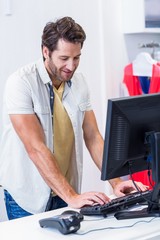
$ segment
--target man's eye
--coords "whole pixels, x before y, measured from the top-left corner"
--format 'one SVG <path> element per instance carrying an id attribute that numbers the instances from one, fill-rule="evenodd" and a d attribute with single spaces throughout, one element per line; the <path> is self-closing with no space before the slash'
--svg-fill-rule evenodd
<path id="1" fill-rule="evenodd" d="M 61 58 L 61 60 L 65 61 L 69 58 Z"/>
<path id="2" fill-rule="evenodd" d="M 75 60 L 79 60 L 80 58 L 80 56 L 76 57 L 75 56 Z"/>

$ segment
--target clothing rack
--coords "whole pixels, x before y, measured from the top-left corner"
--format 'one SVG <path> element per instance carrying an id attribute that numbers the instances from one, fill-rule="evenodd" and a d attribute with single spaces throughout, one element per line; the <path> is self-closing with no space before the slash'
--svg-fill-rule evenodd
<path id="1" fill-rule="evenodd" d="M 152 41 L 148 43 L 141 43 L 137 46 L 140 48 L 151 48 L 152 50 L 151 56 L 155 59 L 156 59 L 156 48 L 160 48 L 160 43 L 153 41 Z"/>

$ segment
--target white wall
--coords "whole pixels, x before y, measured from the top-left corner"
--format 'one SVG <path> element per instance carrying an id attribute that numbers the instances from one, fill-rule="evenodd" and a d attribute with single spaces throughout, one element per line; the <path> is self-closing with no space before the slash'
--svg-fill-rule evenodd
<path id="1" fill-rule="evenodd" d="M 12 14 L 8 16 L 4 14 L 3 0 L 0 0 L 0 27 L 1 31 L 0 46 L 0 51 L 1 55 L 0 62 L 0 90 L 2 95 L 5 82 L 8 76 L 19 67 L 31 61 L 35 60 L 41 56 L 41 36 L 43 28 L 46 23 L 62 16 L 69 15 L 82 25 L 87 34 L 87 39 L 83 48 L 81 61 L 79 69 L 86 77 L 87 81 L 90 86 L 91 96 L 98 123 L 103 135 L 104 124 L 103 120 L 105 115 L 103 108 L 103 98 L 106 102 L 106 97 L 102 96 L 102 89 L 105 95 L 105 89 L 104 84 L 106 84 L 104 77 L 104 70 L 105 64 L 103 64 L 104 59 L 103 58 L 104 51 L 103 46 L 103 34 L 101 13 L 103 6 L 106 1 L 96 0 L 49 0 L 29 0 L 25 1 L 17 0 L 11 0 L 12 7 L 11 5 Z M 100 174 L 92 163 L 88 154 L 85 150 L 84 152 L 85 158 L 85 163 L 84 168 L 87 170 L 84 173 L 84 190 L 91 188 L 99 188 L 99 184 Z M 92 174 L 88 174 L 88 169 L 93 169 Z M 2 106 L 2 97 L 0 100 L 0 106 Z M 86 176 L 90 178 L 90 182 L 86 179 Z M 88 186 L 88 182 L 93 184 Z M 87 166 L 91 164 L 91 168 Z M 1 120 L 1 114 L 0 116 L 0 122 Z"/>
<path id="2" fill-rule="evenodd" d="M 22 0 L 11 0 L 11 5 L 12 15 L 8 16 L 4 14 L 4 7 L 3 2 L 6 0 L 0 0 L 0 96 L 2 96 L 4 86 L 7 76 L 21 66 L 35 60 L 41 56 L 41 36 L 44 25 L 48 22 L 60 17 L 68 15 L 72 17 L 82 25 L 87 34 L 87 38 L 83 50 L 79 70 L 83 72 L 90 87 L 92 101 L 100 130 L 104 137 L 107 99 L 113 97 L 118 97 L 120 84 L 122 80 L 124 67 L 128 62 L 133 60 L 139 50 L 138 43 L 158 39 L 158 35 L 130 35 L 124 36 L 122 32 L 122 21 L 121 0 Z M 84 166 L 83 191 L 90 190 L 104 190 L 104 183 L 100 182 L 100 174 L 92 162 L 89 155 L 85 149 L 84 154 L 85 161 Z M 0 113 L 2 106 L 2 98 L 0 98 Z M 0 115 L 0 123 L 1 121 L 1 113 Z"/>

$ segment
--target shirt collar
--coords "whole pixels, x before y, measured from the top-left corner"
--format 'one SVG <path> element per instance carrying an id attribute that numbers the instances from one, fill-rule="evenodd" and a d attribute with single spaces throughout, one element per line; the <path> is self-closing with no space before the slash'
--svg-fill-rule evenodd
<path id="1" fill-rule="evenodd" d="M 40 77 L 44 84 L 46 84 L 50 82 L 51 82 L 51 80 L 46 69 L 44 64 L 43 59 L 39 59 L 36 64 L 37 70 L 38 68 L 38 72 L 40 76 Z"/>

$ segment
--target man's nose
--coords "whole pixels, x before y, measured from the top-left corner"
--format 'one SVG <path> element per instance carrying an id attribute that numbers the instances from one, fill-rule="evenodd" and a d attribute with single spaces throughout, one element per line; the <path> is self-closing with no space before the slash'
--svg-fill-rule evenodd
<path id="1" fill-rule="evenodd" d="M 67 69 L 69 69 L 71 71 L 73 71 L 75 69 L 76 65 L 74 61 L 72 60 L 71 60 L 67 62 L 67 67 L 66 65 Z"/>

